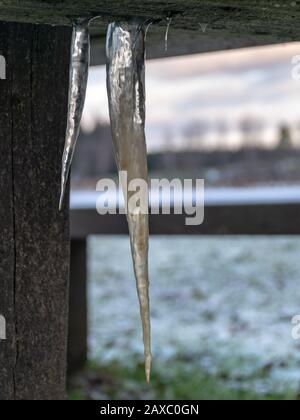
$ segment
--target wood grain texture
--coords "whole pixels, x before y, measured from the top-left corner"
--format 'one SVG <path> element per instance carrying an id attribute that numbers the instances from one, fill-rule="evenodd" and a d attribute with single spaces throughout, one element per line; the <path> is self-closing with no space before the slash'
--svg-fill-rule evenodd
<path id="1" fill-rule="evenodd" d="M 0 273 L 0 310 L 7 318 L 8 327 L 7 340 L 0 342 L 0 399 L 61 399 L 65 397 L 66 348 L 67 334 L 69 249 L 68 209 L 59 215 L 58 207 L 61 161 L 66 123 L 70 37 L 70 28 L 54 28 L 46 26 L 1 23 L 0 28 L 0 53 L 7 57 L 7 80 L 1 82 L 0 101 L 0 120 L 1 124 L 0 139 L 1 156 L 0 161 L 1 218 Z"/>
<path id="2" fill-rule="evenodd" d="M 101 17 L 93 26 L 92 32 L 95 47 L 92 62 L 95 64 L 104 63 L 103 49 L 107 25 L 110 21 L 130 16 L 142 16 L 160 20 L 149 31 L 147 56 L 151 58 L 220 50 L 258 45 L 264 45 L 283 42 L 298 41 L 300 38 L 298 28 L 300 17 L 300 1 L 288 2 L 281 0 L 274 2 L 267 0 L 148 0 L 56 0 L 49 1 L 33 0 L 0 0 L 0 20 L 5 20 L 36 23 L 48 23 L 56 25 L 70 25 L 72 18 L 86 15 L 93 16 L 100 15 Z M 164 49 L 164 34 L 166 26 L 166 17 L 170 11 L 178 13 L 174 18 L 170 33 L 169 49 L 167 54 Z"/>
<path id="3" fill-rule="evenodd" d="M 11 399 L 14 394 L 14 369 L 16 357 L 16 342 L 14 305 L 15 307 L 14 294 L 15 257 L 14 236 L 13 186 L 12 136 L 11 86 L 8 80 L 0 80 L 0 184 L 0 195 L 1 199 L 0 212 L 0 314 L 6 318 L 6 329 L 7 341 L 0 341 L 0 399 Z M 2 24 L 0 28 L 0 52 L 4 57 L 8 57 L 8 46 L 7 37 L 2 35 L 8 33 L 9 24 Z"/>

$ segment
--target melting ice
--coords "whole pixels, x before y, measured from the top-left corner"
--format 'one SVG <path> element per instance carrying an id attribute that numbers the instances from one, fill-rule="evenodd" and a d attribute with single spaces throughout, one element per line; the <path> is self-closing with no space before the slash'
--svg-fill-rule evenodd
<path id="1" fill-rule="evenodd" d="M 135 20 L 120 22 L 115 22 L 109 25 L 107 37 L 107 85 L 112 134 L 118 171 L 127 171 L 127 185 L 123 186 L 129 200 L 131 194 L 127 187 L 133 179 L 140 179 L 148 183 L 147 156 L 145 133 L 145 32 L 143 21 Z M 140 211 L 133 213 L 127 208 L 127 215 L 133 260 L 141 313 L 144 340 L 145 366 L 147 381 L 150 381 L 151 355 L 150 320 L 149 296 L 148 259 L 149 224 L 148 214 L 144 214 Z"/>

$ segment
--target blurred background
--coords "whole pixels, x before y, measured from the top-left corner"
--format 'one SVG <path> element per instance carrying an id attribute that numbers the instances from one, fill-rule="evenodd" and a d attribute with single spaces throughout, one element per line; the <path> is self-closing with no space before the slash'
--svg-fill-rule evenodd
<path id="1" fill-rule="evenodd" d="M 291 339 L 292 317 L 300 313 L 300 289 L 298 284 L 300 269 L 300 240 L 297 236 L 263 237 L 155 236 L 150 240 L 150 254 L 154 371 L 150 387 L 145 384 L 143 368 L 143 354 L 139 313 L 128 236 L 99 236 L 88 237 L 88 307 L 89 311 L 88 362 L 84 369 L 71 376 L 69 381 L 70 399 L 298 399 L 300 394 L 300 341 Z M 235 188 L 298 187 L 300 176 L 300 113 L 299 109 L 300 83 L 292 77 L 292 58 L 300 53 L 300 43 L 148 61 L 146 71 L 147 105 L 147 137 L 150 178 L 205 178 L 206 189 Z M 72 192 L 95 191 L 97 182 L 104 177 L 116 177 L 116 170 L 112 149 L 106 90 L 105 67 L 92 67 L 91 72 L 81 136 L 78 142 L 72 176 Z"/>

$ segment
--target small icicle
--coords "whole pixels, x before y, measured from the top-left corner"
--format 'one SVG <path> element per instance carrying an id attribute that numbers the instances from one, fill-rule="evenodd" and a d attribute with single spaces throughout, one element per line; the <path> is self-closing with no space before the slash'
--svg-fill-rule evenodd
<path id="1" fill-rule="evenodd" d="M 173 18 L 172 17 L 168 17 L 166 18 L 167 22 L 167 25 L 165 37 L 165 50 L 167 53 L 168 49 L 168 40 L 170 27 L 172 23 Z"/>
<path id="2" fill-rule="evenodd" d="M 90 45 L 89 24 L 92 18 L 82 18 L 74 21 L 73 26 L 73 30 L 71 50 L 70 75 L 69 80 L 69 94 L 68 111 L 66 135 L 65 144 L 62 161 L 61 189 L 61 193 L 59 205 L 59 210 L 61 211 L 70 170 L 76 145 L 80 130 L 80 125 L 82 117 L 86 94 L 90 59 Z"/>
<path id="3" fill-rule="evenodd" d="M 141 20 L 132 20 L 128 22 L 116 22 L 109 25 L 107 37 L 107 85 L 112 134 L 117 164 L 119 171 L 127 171 L 127 185 L 124 185 L 126 195 L 129 199 L 132 194 L 128 190 L 129 183 L 135 179 L 141 179 L 148 183 L 147 156 L 145 133 L 145 30 Z M 150 319 L 148 261 L 149 221 L 148 215 L 142 212 L 134 213 L 127 208 L 127 216 L 129 228 L 133 261 L 139 299 L 143 331 L 145 360 L 146 381 L 150 382 L 151 358 L 151 342 Z"/>
<path id="4" fill-rule="evenodd" d="M 149 19 L 145 21 L 143 26 L 145 27 L 145 30 L 144 41 L 146 45 L 147 37 L 150 27 L 154 24 L 155 21 L 153 19 Z M 146 52 L 145 55 L 146 57 Z"/>

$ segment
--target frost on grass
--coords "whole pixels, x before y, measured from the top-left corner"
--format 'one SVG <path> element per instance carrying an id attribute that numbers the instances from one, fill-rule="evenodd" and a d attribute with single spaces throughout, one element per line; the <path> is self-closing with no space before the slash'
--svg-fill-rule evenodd
<path id="1" fill-rule="evenodd" d="M 150 243 L 150 267 L 152 278 L 152 312 L 154 345 L 153 354 L 165 375 L 178 361 L 197 376 L 197 367 L 202 371 L 228 378 L 228 382 L 234 387 L 249 388 L 259 393 L 272 392 L 283 392 L 289 389 L 296 391 L 299 386 L 300 343 L 291 338 L 291 318 L 300 312 L 300 290 L 298 286 L 300 267 L 300 240 L 285 238 L 164 238 L 153 238 Z M 89 266 L 91 311 L 91 357 L 107 363 L 120 359 L 120 351 L 127 364 L 136 363 L 136 357 L 140 356 L 142 361 L 142 349 L 136 293 L 132 287 L 132 271 L 130 257 L 130 247 L 127 239 L 122 237 L 91 238 L 89 245 L 90 262 Z"/>

